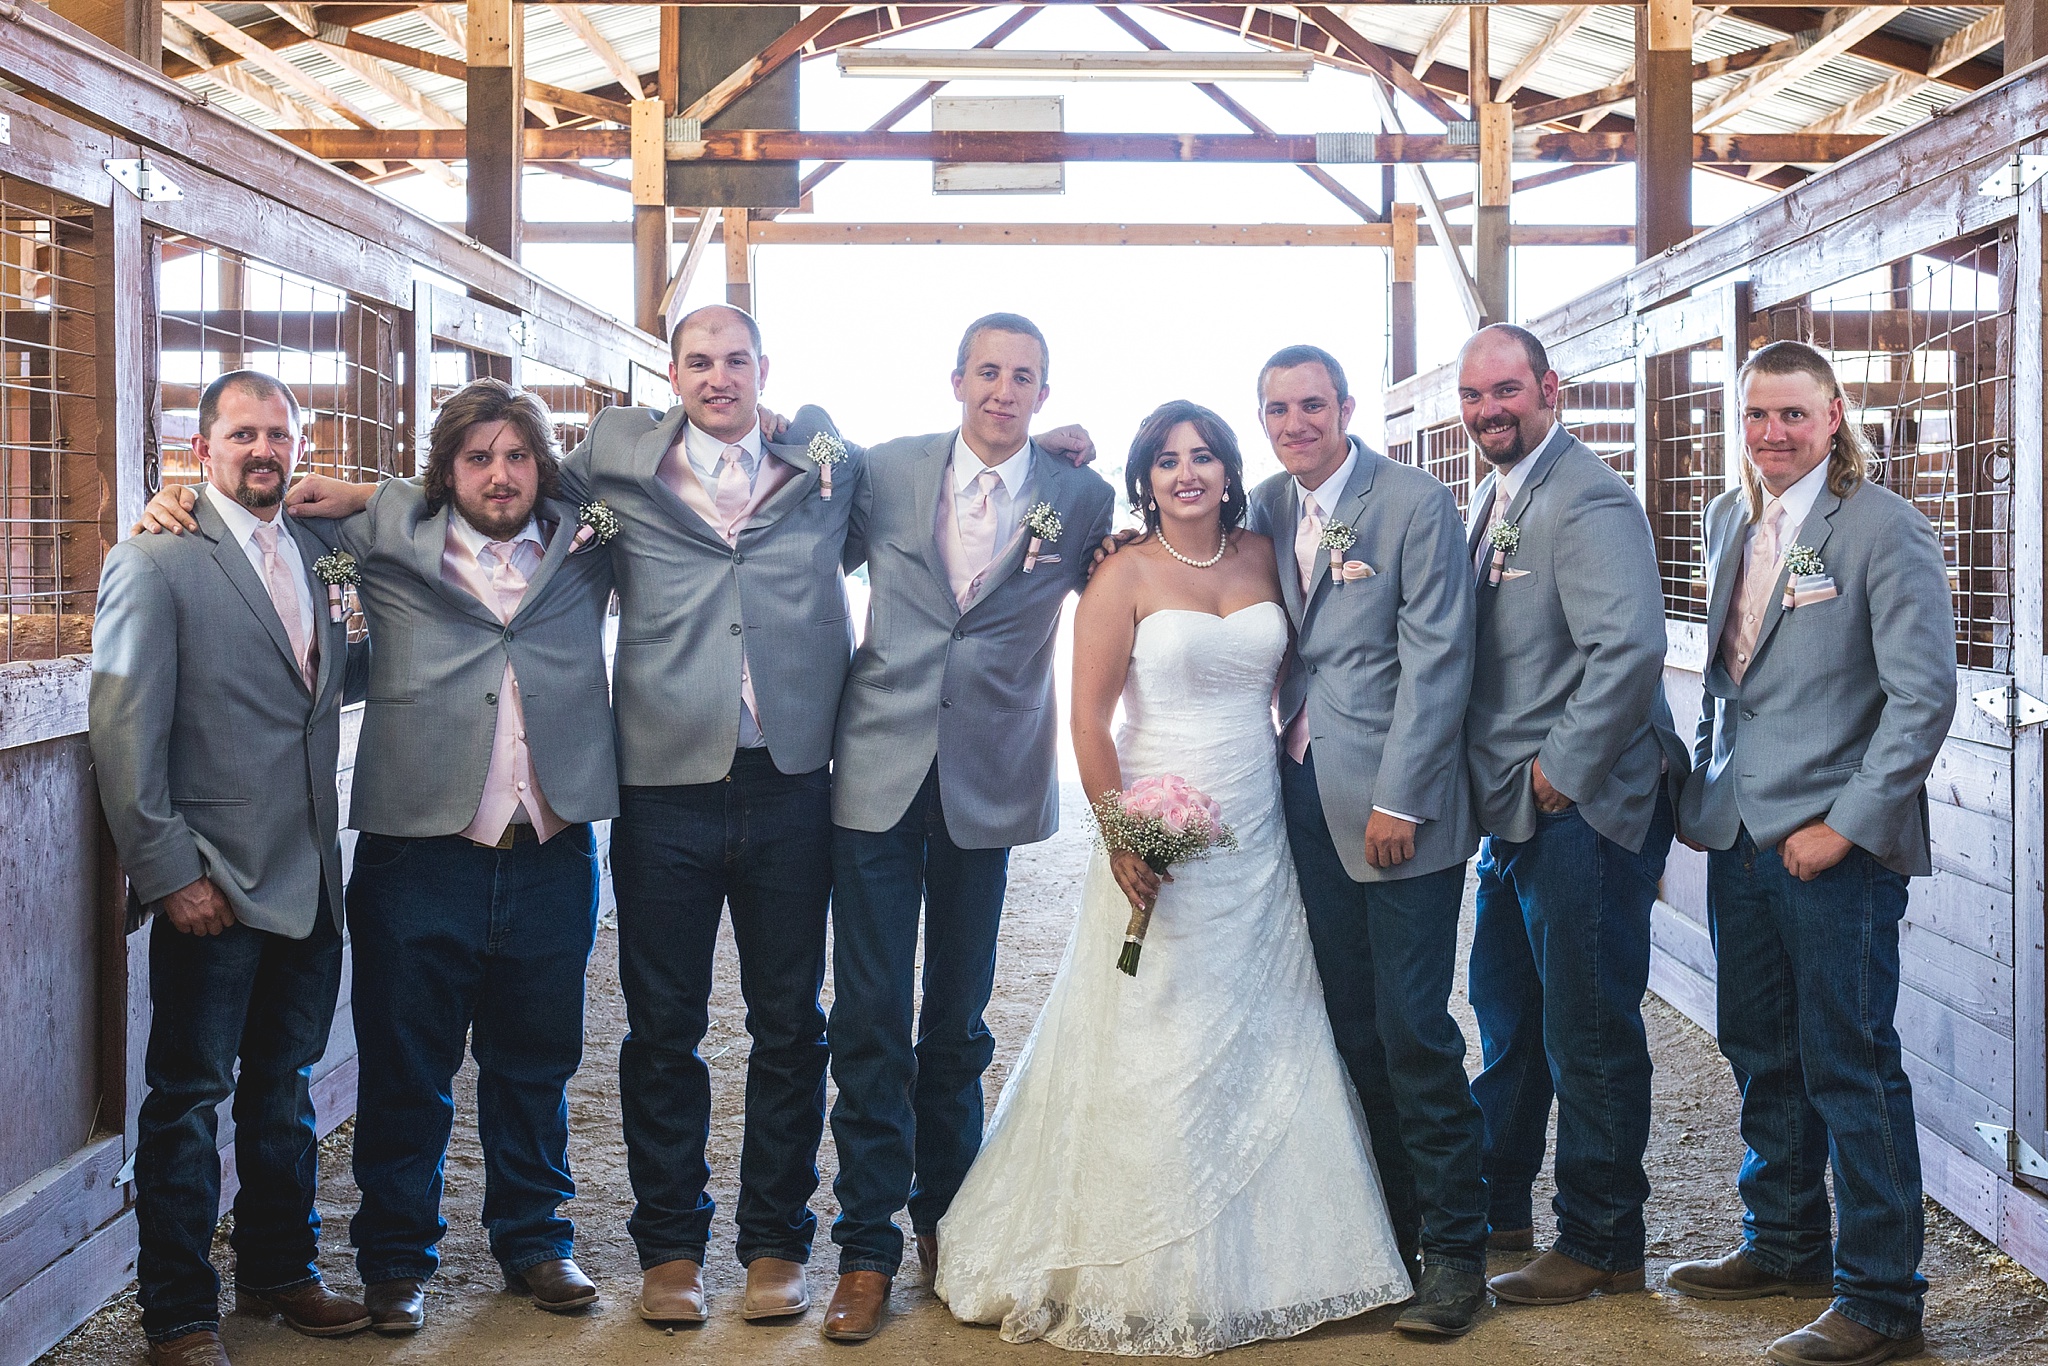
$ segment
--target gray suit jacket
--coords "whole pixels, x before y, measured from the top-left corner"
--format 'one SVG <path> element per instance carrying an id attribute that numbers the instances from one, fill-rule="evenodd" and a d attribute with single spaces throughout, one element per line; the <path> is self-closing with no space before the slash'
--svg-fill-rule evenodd
<path id="1" fill-rule="evenodd" d="M 1283 719 L 1307 706 L 1318 787 L 1326 820 L 1348 875 L 1360 882 L 1400 880 L 1463 863 L 1478 845 L 1463 755 L 1463 728 L 1472 668 L 1473 592 L 1455 501 L 1442 483 L 1420 469 L 1393 462 L 1352 438 L 1358 460 L 1335 512 L 1358 536 L 1344 559 L 1363 561 L 1375 571 L 1370 578 L 1332 584 L 1326 553 L 1318 556 L 1315 584 L 1304 603 L 1292 547 L 1301 510 L 1294 482 L 1286 473 L 1269 478 L 1250 494 L 1250 529 L 1274 538 L 1285 605 L 1296 627 L 1296 641 L 1280 690 Z M 1421 819 L 1414 858 L 1390 870 L 1373 869 L 1364 859 L 1364 829 L 1373 805 Z"/>
<path id="2" fill-rule="evenodd" d="M 1667 641 L 1658 565 L 1646 513 L 1627 484 L 1582 442 L 1570 437 L 1540 454 L 1503 520 L 1520 526 L 1520 547 L 1505 560 L 1502 583 L 1492 588 L 1479 573 L 1476 660 L 1467 726 L 1469 768 L 1481 827 L 1509 841 L 1527 841 L 1538 827 L 1530 765 L 1540 758 L 1546 776 L 1598 833 L 1632 851 L 1641 851 L 1654 811 L 1664 760 L 1682 781 L 1688 760 L 1674 729 L 1661 681 Z M 1473 498 L 1465 570 L 1470 575 L 1498 471 L 1484 480 Z"/>
<path id="3" fill-rule="evenodd" d="M 89 709 L 90 740 L 103 807 L 134 896 L 146 906 L 204 876 L 217 884 L 241 922 L 262 931 L 302 940 L 314 929 L 323 881 L 337 929 L 344 913 L 337 839 L 339 712 L 354 652 L 326 609 L 326 591 L 309 572 L 324 548 L 304 529 L 285 518 L 306 566 L 320 655 L 315 689 L 307 691 L 267 588 L 208 500 L 201 496 L 193 510 L 199 534 L 136 536 L 112 548 L 102 568 L 94 629 Z"/>
<path id="4" fill-rule="evenodd" d="M 831 759 L 834 721 L 852 647 L 851 624 L 841 569 L 850 518 L 864 475 L 858 451 L 834 470 L 832 499 L 820 498 L 818 469 L 800 444 L 765 447 L 801 472 L 763 504 L 731 546 L 656 476 L 661 460 L 682 429 L 686 415 L 680 405 L 666 413 L 620 406 L 600 413 L 583 442 L 563 461 L 564 496 L 579 501 L 604 500 L 623 526 L 610 548 L 622 608 L 613 679 L 620 783 L 641 787 L 717 782 L 729 772 L 739 736 L 742 639 L 765 740 L 779 770 L 794 774 L 823 768 Z M 801 410 L 798 422 L 810 422 L 815 410 Z"/>
<path id="5" fill-rule="evenodd" d="M 518 680 L 529 751 L 541 791 L 555 814 L 573 824 L 617 815 L 613 725 L 602 645 L 603 620 L 612 589 L 612 560 L 594 545 L 570 554 L 577 523 L 574 505 L 543 501 L 536 515 L 556 525 L 517 613 L 508 624 L 464 589 L 443 581 L 441 569 L 451 505 L 428 515 L 424 490 L 416 479 L 384 482 L 361 514 L 339 521 L 309 520 L 308 529 L 357 558 L 362 579 L 358 589 L 373 645 L 368 699 L 353 778 L 351 827 L 394 837 L 423 838 L 459 834 L 475 818 L 490 764 L 504 667 L 510 660 Z"/>
<path id="6" fill-rule="evenodd" d="M 1769 847 L 1817 816 L 1893 870 L 1911 876 L 1931 873 L 1925 780 L 1950 727 L 1956 704 L 1955 626 L 1949 581 L 1939 541 L 1928 518 L 1897 494 L 1865 481 L 1844 500 L 1823 488 L 1801 528 L 1797 543 L 1815 548 L 1839 591 L 1836 598 L 1783 610 L 1782 572 L 1741 685 L 1730 679 L 1717 649 L 1741 566 L 1749 519 L 1739 489 L 1722 494 L 1706 510 L 1704 536 L 1709 579 L 1708 662 L 1693 773 L 1681 801 L 1680 828 L 1710 848 L 1730 848 L 1742 826 L 1759 846 Z"/>
<path id="7" fill-rule="evenodd" d="M 1102 477 L 1034 448 L 1032 500 L 1050 503 L 1060 515 L 1063 533 L 1029 574 L 1021 572 L 1029 537 L 1021 532 L 998 558 L 979 597 L 965 614 L 959 611 L 938 546 L 934 515 L 955 432 L 896 439 L 869 450 L 854 536 L 867 550 L 871 591 L 868 625 L 842 697 L 834 767 L 833 818 L 839 826 L 864 831 L 887 831 L 903 816 L 937 758 L 949 835 L 960 848 L 1006 847 L 1043 840 L 1057 830 L 1057 741 L 1059 721 L 1052 676 L 1056 629 L 1066 597 L 1084 587 L 1089 556 L 1111 526 L 1115 495 Z"/>

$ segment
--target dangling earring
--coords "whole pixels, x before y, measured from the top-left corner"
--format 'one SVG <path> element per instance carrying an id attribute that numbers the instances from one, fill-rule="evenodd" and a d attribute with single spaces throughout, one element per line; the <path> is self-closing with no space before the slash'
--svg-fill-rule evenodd
<path id="1" fill-rule="evenodd" d="M 1226 506 L 1231 500 L 1231 493 L 1230 489 L 1227 485 L 1221 500 Z"/>

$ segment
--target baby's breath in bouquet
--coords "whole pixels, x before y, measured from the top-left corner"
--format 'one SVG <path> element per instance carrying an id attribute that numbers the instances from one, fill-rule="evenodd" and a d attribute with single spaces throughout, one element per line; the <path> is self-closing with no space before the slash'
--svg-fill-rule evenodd
<path id="1" fill-rule="evenodd" d="M 1128 852 L 1142 859 L 1153 872 L 1162 876 L 1175 864 L 1203 859 L 1214 849 L 1236 850 L 1236 839 L 1224 822 L 1217 802 L 1176 775 L 1158 775 L 1140 779 L 1122 792 L 1105 792 L 1093 802 L 1098 846 L 1109 852 Z M 1150 905 L 1133 910 L 1116 967 L 1134 977 L 1153 910 Z"/>

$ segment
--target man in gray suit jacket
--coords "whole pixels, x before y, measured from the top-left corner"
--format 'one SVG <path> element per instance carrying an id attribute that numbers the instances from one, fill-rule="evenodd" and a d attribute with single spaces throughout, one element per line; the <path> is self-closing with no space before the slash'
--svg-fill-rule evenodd
<path id="1" fill-rule="evenodd" d="M 1925 780 L 1949 729 L 1956 703 L 1953 609 L 1944 558 L 1933 526 L 1911 503 L 1863 478 L 1869 457 L 1828 359 L 1804 344 L 1780 341 L 1758 351 L 1742 369 L 1744 482 L 1709 505 L 1704 528 L 1711 647 L 1692 774 L 1680 804 L 1683 835 L 1709 850 L 1708 907 L 1716 954 L 1719 1042 L 1742 1092 L 1744 1245 L 1723 1257 L 1673 1266 L 1666 1287 L 1713 1300 L 1781 1294 L 1834 1300 L 1814 1323 L 1773 1343 L 1768 1354 L 1781 1363 L 1873 1363 L 1922 1350 L 1922 1196 L 1912 1096 L 1893 1019 L 1900 974 L 1899 929 L 1911 877 L 1931 872 Z M 1833 1240 L 1823 1164 L 1832 1159 L 1837 1210 Z"/>
<path id="2" fill-rule="evenodd" d="M 1536 337 L 1513 325 L 1482 329 L 1463 349 L 1458 383 L 1471 442 L 1493 467 L 1475 494 L 1466 555 L 1478 592 L 1477 656 L 1466 732 L 1473 794 L 1486 840 L 1481 854 L 1469 991 L 1481 1031 L 1484 1068 L 1472 1087 L 1486 1120 L 1490 1224 L 1496 1247 L 1532 1246 L 1531 1187 L 1543 1164 L 1553 1087 L 1558 1101 L 1556 1243 L 1532 1264 L 1491 1280 L 1497 1298 L 1542 1305 L 1642 1288 L 1651 1066 L 1640 1007 L 1648 982 L 1650 917 L 1674 828 L 1664 767 L 1686 768 L 1661 687 L 1666 640 L 1660 581 L 1648 519 L 1630 487 L 1557 421 L 1558 381 Z"/>
<path id="3" fill-rule="evenodd" d="M 1339 362 L 1320 348 L 1296 345 L 1269 358 L 1258 379 L 1262 419 L 1285 472 L 1266 480 L 1250 496 L 1250 528 L 1273 539 L 1281 557 L 1282 594 L 1297 637 L 1280 690 L 1282 791 L 1291 843 L 1333 1031 L 1363 1105 L 1403 1259 L 1425 1258 L 1417 1296 L 1395 1326 L 1417 1334 L 1462 1335 L 1483 1305 L 1486 1233 L 1481 1120 L 1465 1081 L 1465 1041 L 1449 1011 L 1465 865 L 1477 843 L 1461 742 L 1471 671 L 1473 592 L 1455 503 L 1447 488 L 1422 470 L 1390 461 L 1344 432 L 1355 406 Z"/>
<path id="4" fill-rule="evenodd" d="M 1029 436 L 1030 419 L 1047 397 L 1047 349 L 1038 328 L 1015 314 L 980 318 L 964 334 L 952 382 L 963 409 L 960 430 L 887 442 L 870 450 L 855 521 L 867 558 L 872 593 L 868 625 L 840 706 L 832 816 L 835 828 L 833 1067 L 840 1094 L 831 1116 L 838 1153 L 840 1280 L 824 1325 L 828 1338 L 859 1341 L 878 1330 L 904 1243 L 893 1217 L 907 1202 L 923 1261 L 935 1265 L 935 1229 L 978 1150 L 983 1118 L 981 1081 L 994 1047 L 981 1015 L 990 997 L 1009 846 L 1047 839 L 1057 827 L 1057 707 L 1051 675 L 1056 627 L 1066 598 L 1083 586 L 1089 551 L 1108 534 L 1115 496 L 1102 478 L 1045 453 Z M 912 1032 L 920 906 L 924 927 L 923 1007 Z"/>
<path id="5" fill-rule="evenodd" d="M 237 1288 L 245 1306 L 267 1306 L 300 1331 L 329 1337 L 368 1326 L 364 1306 L 327 1291 L 316 1266 L 315 1123 L 308 1078 L 328 1039 L 342 968 L 340 856 L 336 838 L 339 718 L 350 647 L 311 572 L 321 546 L 277 513 L 302 443 L 296 398 L 274 377 L 240 370 L 217 378 L 202 394 L 195 450 L 207 475 L 191 538 L 135 537 L 111 549 L 102 568 L 93 643 L 89 733 L 103 806 L 135 900 L 158 913 L 150 942 L 151 1025 L 135 1159 L 140 1299 L 150 1362 L 205 1366 L 227 1361 L 219 1340 L 218 1278 L 208 1258 L 219 1207 L 216 1107 L 235 1095 Z"/>

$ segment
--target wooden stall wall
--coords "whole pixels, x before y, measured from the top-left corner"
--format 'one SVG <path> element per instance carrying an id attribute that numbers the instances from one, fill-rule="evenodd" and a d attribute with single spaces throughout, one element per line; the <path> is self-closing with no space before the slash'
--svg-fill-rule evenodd
<path id="1" fill-rule="evenodd" d="M 2039 153 L 2048 121 L 2048 67 L 2036 65 L 1977 95 L 1964 106 L 1674 249 L 1528 325 L 1545 341 L 1564 383 L 1562 419 L 1628 479 L 1643 501 L 1658 549 L 1667 620 L 1667 696 L 1684 733 L 1695 725 L 1708 649 L 1699 529 L 1704 505 L 1739 479 L 1734 374 L 1753 348 L 1780 337 L 1807 340 L 1832 356 L 1875 457 L 1872 476 L 1924 510 L 1939 533 L 1950 569 L 1957 622 L 1957 716 L 1928 783 L 1935 875 L 1915 880 L 1902 933 L 1902 987 L 1897 1020 L 1915 1090 L 1928 1192 L 2032 1270 L 2048 1276 L 2048 1186 L 2024 1174 L 2024 1151 L 2044 1152 L 2043 1097 L 2048 1088 L 2042 919 L 2044 844 L 2042 726 L 2010 723 L 2007 699 L 2042 696 L 2043 184 L 1998 193 L 1989 183 L 2001 168 Z M 1715 962 L 1705 916 L 1705 857 L 1674 846 L 1653 919 L 1652 989 L 1706 1028 L 1715 1029 Z M 1396 386 L 1387 397 L 1389 454 L 1437 472 L 1465 503 L 1476 476 L 1457 421 L 1454 374 L 1444 368 Z"/>
<path id="2" fill-rule="evenodd" d="M 130 1167 L 148 1021 L 147 931 L 127 919 L 124 881 L 103 828 L 84 731 L 93 600 L 101 558 L 159 484 L 198 477 L 189 453 L 198 388 L 225 367 L 258 365 L 291 384 L 305 412 L 313 468 L 362 477 L 413 471 L 438 380 L 492 373 L 519 383 L 529 368 L 570 435 L 667 361 L 660 344 L 217 111 L 29 3 L 0 27 L 0 78 L 38 97 L 0 91 L 8 135 L 0 144 L 0 832 L 0 1092 L 10 1099 L 0 1117 L 0 1366 L 30 1362 L 132 1280 L 135 1248 Z M 334 1031 L 313 1080 L 322 1133 L 353 1113 L 355 1055 L 345 978 Z M 143 157 L 183 191 L 181 199 L 145 203 L 109 176 L 102 163 Z M 345 712 L 339 791 L 345 820 L 360 709 Z M 234 1191 L 232 1117 L 222 1110 L 225 1199 Z"/>

